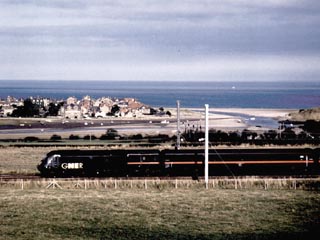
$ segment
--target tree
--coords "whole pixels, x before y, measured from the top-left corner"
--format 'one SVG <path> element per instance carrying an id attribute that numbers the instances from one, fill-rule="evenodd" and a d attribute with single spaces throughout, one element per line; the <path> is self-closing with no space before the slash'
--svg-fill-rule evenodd
<path id="1" fill-rule="evenodd" d="M 51 136 L 50 140 L 55 141 L 63 140 L 61 139 L 63 138 L 59 135 L 58 135 L 55 134 Z"/>
<path id="2" fill-rule="evenodd" d="M 231 132 L 229 132 L 228 137 L 229 141 L 232 142 L 237 142 L 241 140 L 241 136 L 240 136 L 239 132 L 235 131 Z"/>
<path id="3" fill-rule="evenodd" d="M 32 142 L 39 141 L 39 138 L 34 136 L 28 136 L 24 138 L 24 141 L 27 142 Z"/>
<path id="4" fill-rule="evenodd" d="M 49 106 L 47 115 L 50 116 L 57 116 L 61 107 L 62 107 L 64 103 L 62 102 L 58 103 L 59 104 L 55 103 L 50 103 Z"/>
<path id="5" fill-rule="evenodd" d="M 100 140 L 113 140 L 117 137 L 119 136 L 117 130 L 116 130 L 112 128 L 111 128 L 107 130 L 106 134 L 103 134 L 100 138 Z"/>
<path id="6" fill-rule="evenodd" d="M 277 138 L 278 133 L 274 130 L 270 130 L 264 133 L 264 135 L 265 139 L 270 140 L 275 140 L 276 136 Z"/>
<path id="7" fill-rule="evenodd" d="M 69 140 L 78 140 L 81 138 L 77 135 L 70 134 L 72 135 L 69 136 Z"/>
<path id="8" fill-rule="evenodd" d="M 82 138 L 85 140 L 95 140 L 98 138 L 94 135 L 86 135 Z"/>
<path id="9" fill-rule="evenodd" d="M 158 111 L 153 108 L 150 108 L 150 115 L 155 115 L 157 112 Z"/>
<path id="10" fill-rule="evenodd" d="M 316 135 L 320 133 L 320 121 L 311 120 L 307 120 L 304 124 L 303 129 L 304 130 L 308 132 L 313 135 L 313 134 Z"/>
<path id="11" fill-rule="evenodd" d="M 16 117 L 31 117 L 38 116 L 39 114 L 39 106 L 35 104 L 33 104 L 31 99 L 29 98 L 27 99 L 25 99 L 24 102 L 23 106 L 19 106 L 12 112 L 11 116 Z"/>
<path id="12" fill-rule="evenodd" d="M 228 133 L 224 132 L 220 130 L 217 131 L 213 129 L 212 131 L 210 128 L 209 133 L 209 138 L 210 142 L 224 142 L 228 141 Z"/>
<path id="13" fill-rule="evenodd" d="M 116 113 L 120 111 L 120 107 L 117 105 L 113 105 L 111 109 L 111 114 L 114 116 Z"/>
<path id="14" fill-rule="evenodd" d="M 294 139 L 296 138 L 296 134 L 295 133 L 292 129 L 288 128 L 286 128 L 282 133 L 282 138 L 284 139 L 288 139 L 286 140 L 290 139 Z"/>

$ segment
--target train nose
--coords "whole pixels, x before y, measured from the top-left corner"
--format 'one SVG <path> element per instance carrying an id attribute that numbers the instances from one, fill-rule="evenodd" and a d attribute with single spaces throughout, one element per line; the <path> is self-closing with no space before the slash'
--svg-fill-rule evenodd
<path id="1" fill-rule="evenodd" d="M 38 172 L 39 170 L 41 173 L 42 168 L 40 163 L 39 165 L 37 165 Z"/>
<path id="2" fill-rule="evenodd" d="M 44 168 L 44 164 L 41 162 L 41 163 L 37 165 L 37 168 L 39 172 L 43 172 Z"/>

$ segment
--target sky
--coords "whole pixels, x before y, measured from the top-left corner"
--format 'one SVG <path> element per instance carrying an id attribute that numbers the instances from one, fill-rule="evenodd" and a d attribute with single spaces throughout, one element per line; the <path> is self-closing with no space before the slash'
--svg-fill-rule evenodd
<path id="1" fill-rule="evenodd" d="M 320 0 L 134 0 L 4 0 L 0 0 L 0 79 L 71 80 L 111 80 L 204 81 L 298 81 L 308 80 L 318 81 L 320 76 Z"/>

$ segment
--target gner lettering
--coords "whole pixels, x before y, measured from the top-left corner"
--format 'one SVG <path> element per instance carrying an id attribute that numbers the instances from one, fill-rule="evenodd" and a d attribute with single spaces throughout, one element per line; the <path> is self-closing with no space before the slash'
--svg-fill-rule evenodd
<path id="1" fill-rule="evenodd" d="M 62 169 L 82 169 L 83 167 L 83 163 L 62 163 L 61 165 Z"/>

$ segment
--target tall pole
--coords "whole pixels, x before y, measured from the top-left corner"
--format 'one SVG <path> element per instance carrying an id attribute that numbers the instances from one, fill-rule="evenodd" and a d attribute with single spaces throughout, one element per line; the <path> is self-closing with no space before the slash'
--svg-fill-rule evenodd
<path id="1" fill-rule="evenodd" d="M 208 189 L 209 175 L 209 105 L 207 104 L 205 104 L 205 181 L 206 189 Z"/>
<path id="2" fill-rule="evenodd" d="M 177 100 L 177 138 L 176 147 L 179 151 L 180 147 L 180 141 L 181 137 L 180 132 L 180 102 L 181 101 Z"/>

